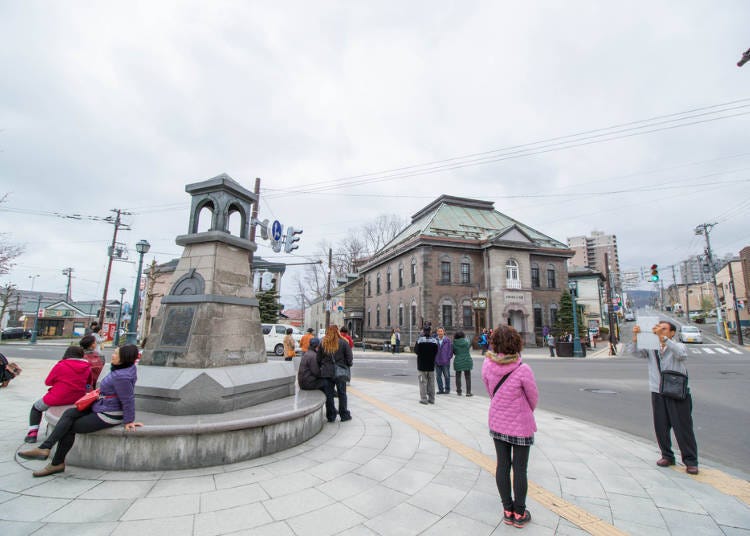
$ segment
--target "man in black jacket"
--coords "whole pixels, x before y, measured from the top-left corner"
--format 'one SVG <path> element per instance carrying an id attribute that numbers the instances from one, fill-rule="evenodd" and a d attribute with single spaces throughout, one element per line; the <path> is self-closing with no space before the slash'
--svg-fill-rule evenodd
<path id="1" fill-rule="evenodd" d="M 420 394 L 420 404 L 435 404 L 435 359 L 439 346 L 436 338 L 431 335 L 431 328 L 427 326 L 423 329 L 423 333 L 418 339 L 415 345 L 414 350 L 417 356 L 417 363 Z"/>

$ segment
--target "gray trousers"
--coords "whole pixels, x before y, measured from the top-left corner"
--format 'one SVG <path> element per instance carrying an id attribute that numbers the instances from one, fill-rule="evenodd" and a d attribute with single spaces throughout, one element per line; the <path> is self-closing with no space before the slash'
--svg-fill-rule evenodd
<path id="1" fill-rule="evenodd" d="M 420 399 L 425 402 L 434 403 L 435 399 L 435 385 L 436 377 L 434 371 L 418 371 L 418 376 L 420 392 Z"/>

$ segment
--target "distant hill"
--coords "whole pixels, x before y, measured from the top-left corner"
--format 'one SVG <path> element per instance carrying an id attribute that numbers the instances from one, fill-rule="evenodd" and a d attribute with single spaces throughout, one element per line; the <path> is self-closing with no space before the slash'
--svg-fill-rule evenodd
<path id="1" fill-rule="evenodd" d="M 632 308 L 636 309 L 645 307 L 649 305 L 654 305 L 658 296 L 658 292 L 645 290 L 628 290 L 627 293 L 628 299 L 632 304 Z"/>

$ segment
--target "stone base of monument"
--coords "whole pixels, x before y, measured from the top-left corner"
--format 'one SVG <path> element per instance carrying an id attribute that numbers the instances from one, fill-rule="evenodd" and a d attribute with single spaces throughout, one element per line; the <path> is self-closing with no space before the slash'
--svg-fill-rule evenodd
<path id="1" fill-rule="evenodd" d="M 75 466 L 108 470 L 131 471 L 175 470 L 213 466 L 234 463 L 272 454 L 301 444 L 316 435 L 322 428 L 325 421 L 324 412 L 325 397 L 322 391 L 298 391 L 295 395 L 224 413 L 193 415 L 167 415 L 138 411 L 136 419 L 145 425 L 134 432 L 125 432 L 123 425 L 90 434 L 78 434 L 73 448 L 67 456 L 66 463 Z M 50 428 L 54 428 L 62 412 L 70 406 L 51 407 L 45 414 Z"/>

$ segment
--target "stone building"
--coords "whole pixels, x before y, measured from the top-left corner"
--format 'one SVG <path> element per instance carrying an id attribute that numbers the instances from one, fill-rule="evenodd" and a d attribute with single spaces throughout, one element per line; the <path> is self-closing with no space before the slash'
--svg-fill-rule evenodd
<path id="1" fill-rule="evenodd" d="M 363 279 L 356 274 L 349 274 L 345 280 L 338 281 L 336 287 L 331 290 L 331 299 L 330 324 L 347 327 L 351 336 L 356 340 L 361 339 L 363 334 L 364 302 L 364 288 Z M 305 307 L 304 316 L 304 328 L 313 328 L 316 335 L 320 329 L 325 328 L 326 300 L 322 297 L 314 300 Z"/>
<path id="2" fill-rule="evenodd" d="M 541 342 L 543 327 L 554 323 L 562 290 L 567 288 L 567 261 L 573 254 L 567 246 L 495 210 L 493 202 L 442 195 L 412 216 L 411 223 L 371 258 L 360 270 L 364 286 L 364 337 L 386 339 L 393 328 L 400 327 L 402 344 L 412 346 L 422 325 L 429 322 L 433 327 L 443 326 L 450 335 L 461 329 L 471 339 L 479 330 L 503 323 L 512 325 L 523 334 L 527 344 Z"/>

